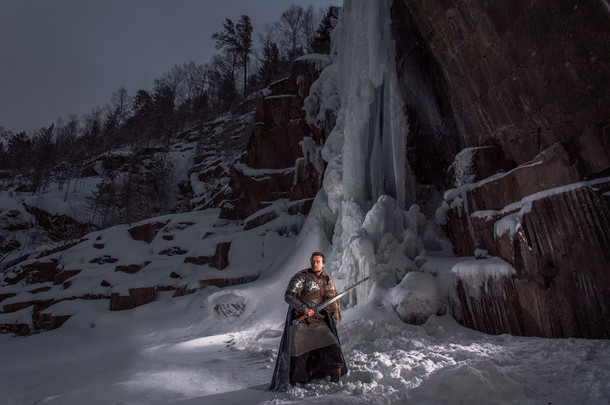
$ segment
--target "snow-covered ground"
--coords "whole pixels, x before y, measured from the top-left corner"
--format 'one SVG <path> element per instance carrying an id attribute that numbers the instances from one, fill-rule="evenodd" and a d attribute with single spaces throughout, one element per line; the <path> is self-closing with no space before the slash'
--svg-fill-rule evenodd
<path id="1" fill-rule="evenodd" d="M 232 290 L 208 289 L 193 295 L 176 298 L 167 297 L 130 311 L 109 313 L 100 302 L 89 302 L 60 329 L 24 338 L 0 335 L 0 403 L 5 404 L 216 404 L 288 404 L 297 402 L 347 404 L 383 403 L 444 404 L 607 404 L 610 400 L 610 341 L 576 339 L 554 340 L 503 335 L 491 336 L 460 327 L 450 316 L 432 317 L 422 326 L 403 324 L 391 309 L 367 303 L 347 310 L 338 331 L 350 371 L 339 384 L 320 381 L 281 393 L 265 390 L 271 378 L 283 323 L 285 306 L 278 306 L 275 298 L 270 300 L 274 305 L 261 305 L 261 294 L 275 290 L 272 282 L 258 281 Z M 243 309 L 230 305 L 218 312 L 212 306 L 221 307 L 218 294 L 236 294 L 243 298 L 246 305 Z"/>
<path id="2" fill-rule="evenodd" d="M 319 381 L 281 393 L 268 391 L 286 311 L 283 293 L 290 275 L 305 266 L 312 250 L 330 250 L 324 235 L 314 225 L 321 217 L 310 216 L 298 237 L 275 233 L 293 223 L 290 217 L 281 217 L 259 228 L 243 231 L 239 226 L 218 226 L 218 209 L 153 218 L 170 222 L 150 244 L 129 239 L 126 224 L 98 232 L 57 256 L 60 267 L 84 266 L 67 289 L 58 284 L 42 294 L 57 299 L 109 289 L 117 293 L 133 285 L 158 285 L 172 269 L 184 277 L 174 281 L 196 285 L 199 279 L 223 275 L 237 277 L 261 268 L 260 278 L 253 282 L 225 288 L 205 287 L 190 295 L 172 298 L 173 291 L 160 292 L 155 301 L 128 311 L 109 311 L 109 300 L 67 299 L 49 307 L 44 313 L 73 315 L 61 328 L 24 337 L 0 335 L 0 405 L 35 404 L 120 404 L 124 405 L 199 404 L 288 404 L 297 402 L 347 404 L 387 403 L 440 404 L 480 403 L 485 404 L 604 404 L 610 401 L 610 340 L 524 338 L 506 335 L 492 336 L 461 327 L 448 315 L 431 315 L 421 327 L 401 322 L 397 313 L 414 310 L 424 314 L 434 314 L 444 304 L 456 276 L 474 278 L 468 283 L 478 286 L 480 277 L 500 276 L 513 268 L 498 258 L 480 259 L 428 255 L 420 270 L 410 271 L 398 285 L 387 285 L 386 270 L 409 263 L 396 243 L 386 260 L 380 256 L 374 270 L 376 281 L 370 287 L 368 298 L 347 309 L 338 330 L 350 373 L 338 384 Z M 217 238 L 209 232 L 219 232 L 232 242 L 228 267 L 221 271 L 204 266 L 194 267 L 179 256 L 157 256 L 172 243 L 194 254 L 212 252 Z M 114 271 L 114 265 L 90 263 L 90 258 L 101 255 L 94 242 L 106 242 L 103 253 L 128 263 L 152 260 L 146 268 L 134 275 Z M 329 262 L 327 266 L 340 289 L 347 284 L 338 264 Z M 21 312 L 2 314 L 4 322 L 17 322 Z M 113 287 L 100 287 L 100 279 L 110 280 Z M 404 214 L 414 222 L 415 208 Z M 161 237 L 169 232 L 175 235 L 171 242 Z M 31 306 L 24 310 L 31 318 Z M 25 291 L 5 302 L 18 299 Z M 4 286 L 5 291 L 20 286 Z M 192 224 L 181 228 L 175 224 Z"/>

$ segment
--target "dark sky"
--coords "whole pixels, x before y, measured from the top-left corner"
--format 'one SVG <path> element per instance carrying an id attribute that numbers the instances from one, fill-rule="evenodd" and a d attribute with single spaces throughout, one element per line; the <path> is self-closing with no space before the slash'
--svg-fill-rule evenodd
<path id="1" fill-rule="evenodd" d="M 305 6 L 312 4 L 316 10 L 342 4 L 341 0 L 61 0 L 0 0 L 0 125 L 14 132 L 24 130 L 29 132 L 51 124 L 60 116 L 65 117 L 74 112 L 79 116 L 109 102 L 111 94 L 123 85 L 132 97 L 138 89 L 152 90 L 154 80 L 173 67 L 191 61 L 201 65 L 207 63 L 213 54 L 218 53 L 210 37 L 212 33 L 221 31 L 224 18 L 231 18 L 235 23 L 243 13 L 248 15 L 253 22 L 256 47 L 256 34 L 261 31 L 265 23 L 278 21 L 282 12 L 292 4 Z"/>

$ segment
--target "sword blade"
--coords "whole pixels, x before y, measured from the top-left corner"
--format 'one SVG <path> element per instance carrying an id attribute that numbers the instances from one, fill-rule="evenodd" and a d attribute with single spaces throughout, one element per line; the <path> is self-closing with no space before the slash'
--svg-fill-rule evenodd
<path id="1" fill-rule="evenodd" d="M 326 300 L 321 303 L 315 307 L 315 311 L 317 312 L 322 309 L 341 298 L 361 284 L 369 279 L 369 277 L 367 277 L 359 281 L 350 287 L 345 289 L 344 290 L 333 297 Z"/>

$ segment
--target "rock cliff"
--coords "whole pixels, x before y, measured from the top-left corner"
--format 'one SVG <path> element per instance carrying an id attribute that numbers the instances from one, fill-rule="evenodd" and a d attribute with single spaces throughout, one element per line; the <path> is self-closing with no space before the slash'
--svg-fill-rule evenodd
<path id="1" fill-rule="evenodd" d="M 321 71 L 330 61 L 328 56 L 314 54 L 299 58 L 294 62 L 293 70 L 289 76 L 268 86 L 258 101 L 255 120 L 246 151 L 242 159 L 231 167 L 230 182 L 231 195 L 222 205 L 222 218 L 242 220 L 280 199 L 295 201 L 292 205 L 298 212 L 307 213 L 315 195 L 320 188 L 325 165 L 320 156 L 320 150 L 327 135 L 324 131 L 307 124 L 303 107 L 305 99 L 313 82 L 317 79 Z"/>
<path id="2" fill-rule="evenodd" d="M 608 194 L 610 166 L 610 68 L 609 64 L 610 12 L 604 2 L 527 1 L 501 2 L 400 0 L 393 3 L 392 16 L 397 52 L 397 67 L 412 126 L 409 157 L 419 182 L 433 184 L 440 190 L 447 189 L 439 216 L 458 256 L 473 256 L 478 248 L 513 264 L 517 274 L 507 280 L 482 286 L 480 292 L 463 291 L 468 288 L 458 282 L 456 299 L 449 305 L 454 316 L 463 324 L 486 332 L 555 337 L 610 338 L 610 215 Z"/>

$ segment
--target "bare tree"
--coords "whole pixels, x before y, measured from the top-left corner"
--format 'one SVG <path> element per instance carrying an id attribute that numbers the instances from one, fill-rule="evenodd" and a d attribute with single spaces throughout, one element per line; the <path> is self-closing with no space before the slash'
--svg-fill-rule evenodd
<path id="1" fill-rule="evenodd" d="M 312 51 L 311 46 L 315 37 L 317 21 L 321 18 L 315 13 L 312 5 L 310 5 L 304 10 L 304 14 L 303 16 L 304 20 L 303 25 L 303 35 L 305 40 L 305 44 L 307 53 L 311 53 Z"/>
<path id="2" fill-rule="evenodd" d="M 287 10 L 282 13 L 278 27 L 282 36 L 282 44 L 286 47 L 289 59 L 293 60 L 302 55 L 306 40 L 303 35 L 305 23 L 305 11 L 303 7 L 292 4 Z"/>
<path id="3" fill-rule="evenodd" d="M 209 65 L 210 78 L 213 85 L 212 93 L 215 99 L 214 104 L 223 111 L 228 110 L 237 98 L 236 88 L 235 67 L 235 54 L 225 53 L 221 55 L 214 55 Z"/>
<path id="4" fill-rule="evenodd" d="M 123 86 L 111 94 L 111 105 L 112 109 L 116 116 L 117 120 L 117 124 L 120 126 L 124 125 L 127 120 L 131 114 L 131 105 L 132 101 L 126 89 Z"/>
<path id="5" fill-rule="evenodd" d="M 98 106 L 93 108 L 89 114 L 83 115 L 82 120 L 82 125 L 81 129 L 83 136 L 90 142 L 89 146 L 92 147 L 91 150 L 98 150 L 97 145 L 100 137 L 102 133 L 102 123 L 104 118 L 104 114 L 102 109 Z"/>
<path id="6" fill-rule="evenodd" d="M 9 139 L 13 136 L 12 131 L 6 130 L 4 126 L 0 126 L 0 169 L 4 169 L 8 168 L 8 147 Z"/>
<path id="7" fill-rule="evenodd" d="M 189 104 L 181 107 L 184 109 L 188 109 L 189 115 L 189 119 L 193 119 L 197 117 L 201 118 L 201 114 L 209 106 L 210 80 L 209 65 L 196 65 L 192 61 L 182 66 L 185 72 L 185 82 L 186 102 Z"/>
<path id="8" fill-rule="evenodd" d="M 156 94 L 163 90 L 168 91 L 171 97 L 171 101 L 173 105 L 179 104 L 184 101 L 185 97 L 184 87 L 185 79 L 185 72 L 182 66 L 174 65 L 174 67 L 169 71 L 162 74 L 162 76 L 154 81 L 154 90 Z"/>
<path id="9" fill-rule="evenodd" d="M 51 179 L 52 170 L 56 162 L 56 145 L 54 141 L 54 132 L 55 124 L 51 124 L 49 127 L 43 128 L 37 131 L 32 141 L 33 146 L 32 165 L 32 170 L 30 172 L 32 183 L 32 191 L 35 192 L 41 189 L 45 190 Z"/>
<path id="10" fill-rule="evenodd" d="M 56 177 L 59 184 L 59 189 L 63 188 L 64 183 L 67 183 L 66 191 L 64 197 L 64 201 L 67 201 L 71 181 L 75 177 L 77 177 L 82 167 L 84 159 L 84 154 L 79 146 L 78 137 L 80 126 L 79 120 L 76 114 L 70 114 L 66 120 L 60 117 L 57 121 L 56 126 L 56 146 L 57 154 L 60 158 L 61 162 L 55 167 Z"/>
<path id="11" fill-rule="evenodd" d="M 18 172 L 23 173 L 29 169 L 30 161 L 23 159 L 24 156 L 32 156 L 33 148 L 32 141 L 23 130 L 13 135 L 8 139 L 7 152 L 7 166 L 12 169 Z"/>

